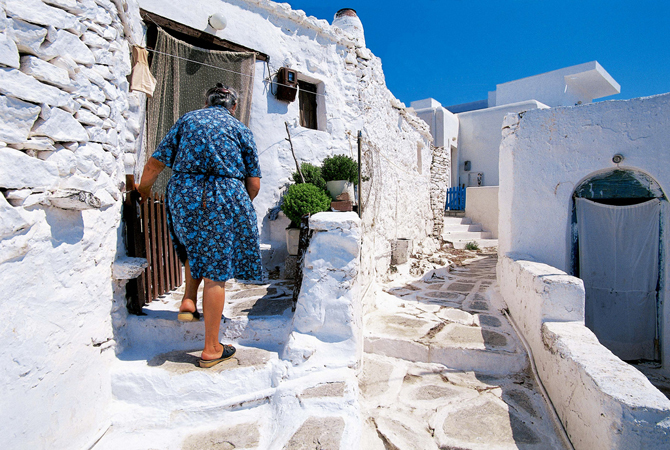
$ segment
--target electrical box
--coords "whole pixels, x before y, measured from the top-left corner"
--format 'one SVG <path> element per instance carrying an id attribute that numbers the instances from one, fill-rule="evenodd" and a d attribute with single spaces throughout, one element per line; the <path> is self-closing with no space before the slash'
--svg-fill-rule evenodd
<path id="1" fill-rule="evenodd" d="M 285 67 L 279 69 L 277 76 L 277 83 L 276 98 L 282 101 L 293 102 L 296 98 L 298 82 L 298 73 L 294 70 Z"/>

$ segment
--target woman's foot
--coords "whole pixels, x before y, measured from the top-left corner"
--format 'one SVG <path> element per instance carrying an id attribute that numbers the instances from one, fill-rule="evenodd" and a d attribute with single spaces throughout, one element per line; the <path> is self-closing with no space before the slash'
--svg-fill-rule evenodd
<path id="1" fill-rule="evenodd" d="M 191 322 L 200 320 L 200 315 L 196 307 L 195 301 L 188 298 L 184 298 L 180 306 L 178 316 L 178 320 L 181 322 Z"/>
<path id="2" fill-rule="evenodd" d="M 199 362 L 200 367 L 205 368 L 209 368 L 232 357 L 235 354 L 236 350 L 232 345 L 224 345 L 219 343 L 215 351 L 210 352 L 206 349 L 202 352 L 200 361 Z"/>

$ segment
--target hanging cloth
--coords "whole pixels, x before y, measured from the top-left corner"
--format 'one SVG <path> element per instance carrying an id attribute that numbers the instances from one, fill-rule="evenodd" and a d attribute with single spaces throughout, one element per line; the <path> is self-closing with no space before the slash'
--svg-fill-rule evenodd
<path id="1" fill-rule="evenodd" d="M 133 65 L 131 77 L 130 88 L 131 91 L 138 91 L 146 93 L 149 97 L 153 96 L 156 85 L 156 80 L 150 71 L 148 64 L 148 52 L 145 48 L 137 46 L 133 46 L 132 49 Z"/>
<path id="2" fill-rule="evenodd" d="M 660 201 L 656 199 L 629 206 L 616 206 L 599 203 L 577 197 L 576 202 L 579 243 L 579 276 L 583 279 L 586 293 L 585 314 L 585 323 L 596 335 L 602 344 L 623 360 L 655 359 L 654 341 L 656 336 L 658 266 Z"/>

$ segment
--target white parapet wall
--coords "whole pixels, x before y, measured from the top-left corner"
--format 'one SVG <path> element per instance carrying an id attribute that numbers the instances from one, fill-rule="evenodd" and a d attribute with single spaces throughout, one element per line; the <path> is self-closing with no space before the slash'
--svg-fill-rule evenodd
<path id="1" fill-rule="evenodd" d="M 302 286 L 293 320 L 293 328 L 283 353 L 283 358 L 289 360 L 296 366 L 319 368 L 359 368 L 362 355 L 362 311 L 360 289 L 360 276 L 361 221 L 355 212 L 325 212 L 316 214 L 310 218 L 310 229 L 314 233 L 304 259 Z"/>
<path id="2" fill-rule="evenodd" d="M 599 343 L 596 337 L 584 324 L 584 289 L 582 280 L 568 275 L 564 272 L 551 266 L 533 261 L 525 255 L 508 254 L 499 256 L 498 273 L 501 293 L 512 317 L 531 348 L 538 373 L 575 449 L 593 450 L 626 449 L 667 449 L 670 442 L 670 401 L 648 381 L 646 377 L 636 369 L 622 361 Z"/>
<path id="3" fill-rule="evenodd" d="M 474 222 L 481 223 L 485 230 L 492 232 L 492 237 L 498 239 L 498 186 L 484 186 L 482 187 L 468 187 L 466 190 L 466 200 L 465 215 Z"/>

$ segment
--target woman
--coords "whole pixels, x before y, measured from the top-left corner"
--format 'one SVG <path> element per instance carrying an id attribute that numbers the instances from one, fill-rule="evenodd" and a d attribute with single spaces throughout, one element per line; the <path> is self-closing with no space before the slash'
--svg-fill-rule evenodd
<path id="1" fill-rule="evenodd" d="M 196 303 L 199 284 L 204 278 L 203 309 L 205 325 L 205 343 L 199 363 L 201 367 L 211 367 L 233 356 L 235 347 L 219 343 L 219 331 L 225 298 L 225 283 L 228 279 L 257 280 L 262 278 L 256 215 L 252 203 L 260 188 L 260 171 L 255 143 L 251 131 L 243 124 L 233 117 L 237 107 L 237 95 L 234 90 L 219 83 L 206 92 L 206 108 L 184 114 L 169 131 L 146 164 L 140 184 L 136 186 L 143 202 L 148 198 L 153 184 L 166 165 L 174 170 L 166 189 L 168 220 L 173 241 L 180 258 L 185 263 L 186 287 L 177 318 L 181 321 L 199 320 Z"/>

